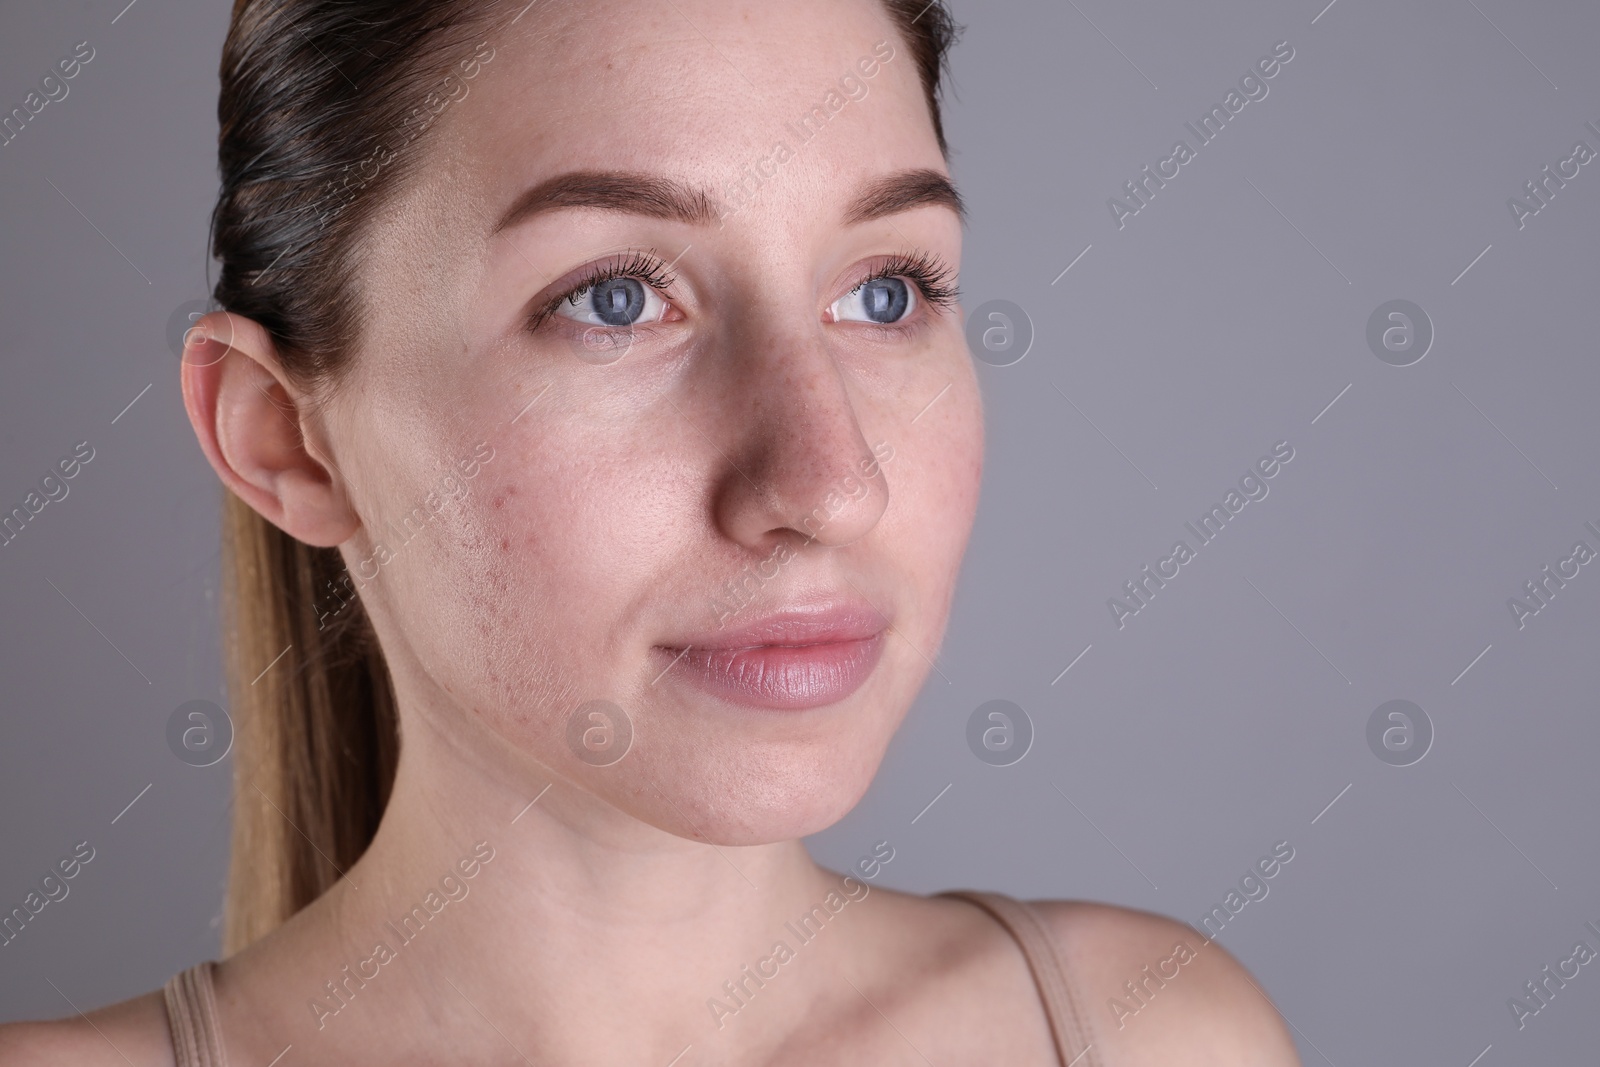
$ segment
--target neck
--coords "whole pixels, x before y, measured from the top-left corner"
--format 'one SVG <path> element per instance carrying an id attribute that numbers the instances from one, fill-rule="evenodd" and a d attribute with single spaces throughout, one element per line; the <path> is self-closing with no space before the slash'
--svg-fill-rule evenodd
<path id="1" fill-rule="evenodd" d="M 754 846 L 720 846 L 684 839 L 640 822 L 574 787 L 507 767 L 491 773 L 442 740 L 409 737 L 384 819 L 369 850 L 335 887 L 253 951 L 264 953 L 279 1031 L 259 1035 L 268 1059 L 288 1040 L 311 1049 L 360 1048 L 367 1057 L 393 1044 L 391 1059 L 495 1061 L 516 1052 L 534 1062 L 669 1062 L 687 1046 L 721 1045 L 731 1060 L 801 1026 L 826 967 L 779 966 L 774 953 L 818 957 L 847 952 L 848 938 L 819 936 L 831 917 L 868 893 L 867 885 L 820 869 L 797 840 Z M 761 1014 L 759 1027 L 739 1015 Z"/>

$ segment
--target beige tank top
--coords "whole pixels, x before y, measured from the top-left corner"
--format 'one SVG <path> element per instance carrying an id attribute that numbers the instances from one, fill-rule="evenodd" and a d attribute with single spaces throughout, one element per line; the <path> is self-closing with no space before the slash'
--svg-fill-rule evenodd
<path id="1" fill-rule="evenodd" d="M 163 988 L 165 1004 L 177 1067 L 228 1067 L 216 1015 L 212 976 L 214 961 L 204 961 L 172 977 Z"/>
<path id="2" fill-rule="evenodd" d="M 1025 902 L 999 893 L 959 890 L 936 894 L 966 900 L 989 912 L 1017 942 L 1028 963 L 1047 1017 L 1061 1067 L 1099 1067 L 1089 1035 L 1071 990 L 1064 961 L 1034 910 Z M 177 1067 L 227 1067 L 216 1011 L 212 976 L 214 961 L 205 961 L 177 974 L 166 983 L 163 992 Z"/>
<path id="3" fill-rule="evenodd" d="M 954 890 L 935 895 L 964 899 L 988 911 L 1016 941 L 1027 961 L 1047 1017 L 1061 1067 L 1099 1067 L 1100 1059 L 1093 1051 L 1092 1036 L 1073 993 L 1066 960 L 1035 911 L 1027 902 L 994 892 Z"/>

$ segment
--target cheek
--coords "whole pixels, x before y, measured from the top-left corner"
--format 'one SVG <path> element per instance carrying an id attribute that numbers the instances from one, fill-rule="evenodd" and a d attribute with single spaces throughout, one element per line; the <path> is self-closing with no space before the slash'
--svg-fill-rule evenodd
<path id="1" fill-rule="evenodd" d="M 957 572 L 970 535 L 979 495 L 984 455 L 983 403 L 969 365 L 956 373 L 948 393 L 909 428 L 896 448 L 895 458 L 883 466 L 889 481 L 896 547 L 903 546 L 916 568 L 915 590 L 925 609 L 942 614 L 953 591 Z"/>
<path id="2" fill-rule="evenodd" d="M 413 606 L 442 621 L 436 655 L 460 681 L 457 693 L 471 692 L 472 704 L 510 730 L 554 736 L 563 713 L 590 699 L 623 699 L 614 689 L 637 656 L 636 637 L 626 624 L 652 589 L 664 556 L 679 550 L 670 532 L 686 525 L 669 513 L 668 480 L 659 467 L 639 460 L 650 451 L 604 454 L 545 440 L 508 444 L 474 484 L 446 541 L 441 539 L 424 596 Z"/>

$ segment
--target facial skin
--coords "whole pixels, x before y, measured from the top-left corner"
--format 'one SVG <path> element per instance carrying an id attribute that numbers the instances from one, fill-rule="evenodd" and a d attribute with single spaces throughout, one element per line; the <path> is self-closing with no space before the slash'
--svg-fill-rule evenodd
<path id="1" fill-rule="evenodd" d="M 761 844 L 809 834 L 834 822 L 859 800 L 936 654 L 977 497 L 982 448 L 981 407 L 957 309 L 939 307 L 908 280 L 915 307 L 893 326 L 864 321 L 851 291 L 897 255 L 959 265 L 961 221 L 946 203 L 911 204 L 866 222 L 846 217 L 861 197 L 907 171 L 946 174 L 910 51 L 878 4 L 844 0 L 794 5 L 607 3 L 550 3 L 495 45 L 495 55 L 429 134 L 425 165 L 370 229 L 358 281 L 368 308 L 350 375 L 306 417 L 307 448 L 328 462 L 275 478 L 218 464 L 233 489 L 296 538 L 339 548 L 352 572 L 386 547 L 394 556 L 362 590 L 399 690 L 406 761 L 433 747 L 507 781 L 561 778 L 592 799 L 584 817 L 633 822 L 720 844 Z M 726 585 L 747 567 L 773 576 L 732 618 L 738 626 L 780 610 L 863 601 L 888 624 L 878 665 L 855 693 L 826 707 L 784 711 L 729 703 L 690 683 L 670 652 L 717 628 Z M 494 233 L 496 223 L 524 191 L 573 172 L 635 176 L 705 193 L 700 220 L 558 203 Z M 649 321 L 616 331 L 553 314 L 530 330 L 529 318 L 584 280 L 584 270 L 637 254 L 671 265 L 671 286 L 649 295 Z M 217 389 L 225 416 L 218 453 L 246 456 L 273 430 L 242 380 L 252 369 L 221 370 L 199 357 L 185 368 L 195 394 Z M 589 767 L 567 747 L 567 722 L 580 703 L 611 700 L 632 720 L 632 749 L 614 766 Z M 494 450 L 463 499 L 449 504 L 404 548 L 390 531 L 481 441 Z M 798 123 L 833 90 L 848 101 L 806 142 Z M 693 24 L 716 25 L 722 46 L 713 51 Z M 218 331 L 265 342 L 236 320 Z M 760 182 L 735 191 L 760 162 Z"/>

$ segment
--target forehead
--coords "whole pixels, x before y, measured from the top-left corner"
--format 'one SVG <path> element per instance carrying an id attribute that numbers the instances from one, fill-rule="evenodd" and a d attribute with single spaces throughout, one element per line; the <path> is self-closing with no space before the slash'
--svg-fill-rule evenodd
<path id="1" fill-rule="evenodd" d="M 746 168 L 756 168 L 783 146 L 803 165 L 792 169 L 812 182 L 829 177 L 845 182 L 895 167 L 942 165 L 918 74 L 908 47 L 879 0 L 784 0 L 757 4 L 720 0 L 538 0 L 512 25 L 484 32 L 493 55 L 439 125 L 430 154 L 449 157 L 472 175 L 470 184 L 492 201 L 564 170 L 622 170 L 658 173 L 716 193 L 732 193 Z"/>

